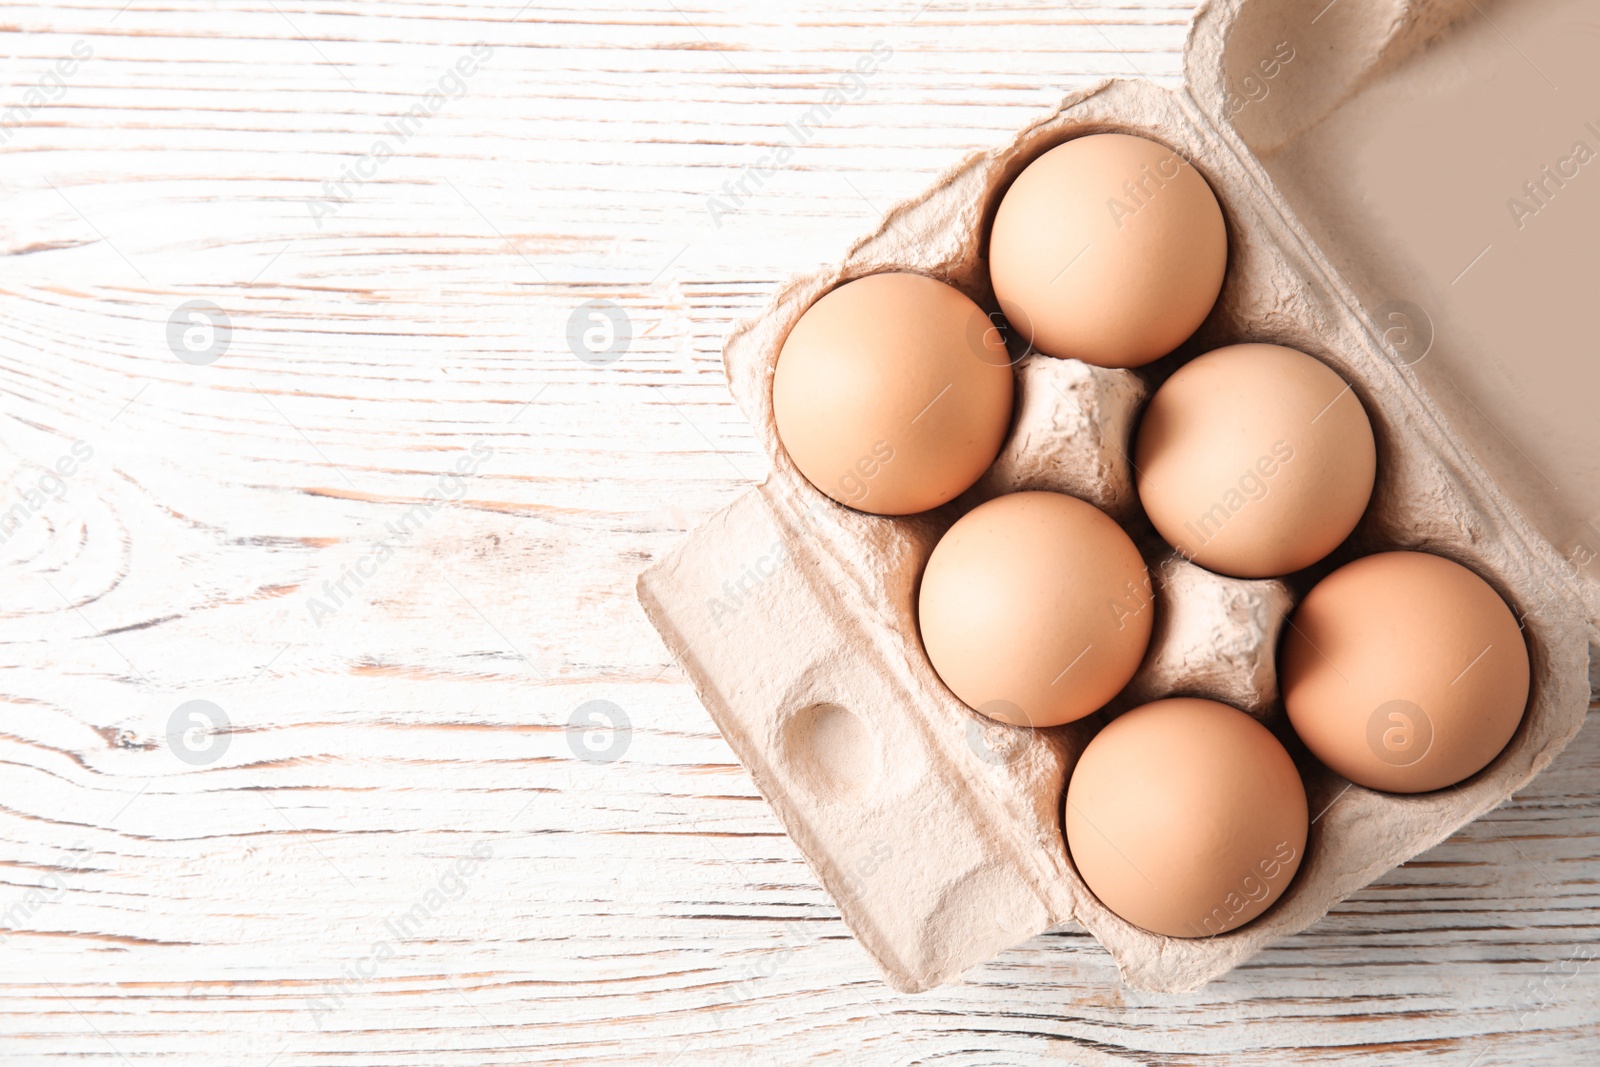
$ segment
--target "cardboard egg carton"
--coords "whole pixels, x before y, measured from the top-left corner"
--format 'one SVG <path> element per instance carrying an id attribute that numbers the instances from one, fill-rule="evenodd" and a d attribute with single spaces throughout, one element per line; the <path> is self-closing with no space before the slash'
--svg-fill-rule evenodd
<path id="1" fill-rule="evenodd" d="M 774 463 L 771 478 L 709 521 L 640 576 L 639 599 L 732 747 L 889 983 L 902 991 L 926 990 L 1048 928 L 1073 921 L 1087 928 L 1112 954 L 1126 983 L 1150 991 L 1190 991 L 1322 916 L 1340 900 L 1499 804 L 1546 766 L 1582 725 L 1588 702 L 1587 644 L 1595 635 L 1599 584 L 1574 570 L 1464 449 L 1410 369 L 1395 359 L 1346 279 L 1314 243 L 1226 116 L 1238 117 L 1227 71 L 1266 68 L 1232 53 L 1313 31 L 1308 15 L 1265 0 L 1222 0 L 1198 14 L 1188 50 L 1189 88 L 1175 92 L 1137 81 L 1110 81 L 1076 94 L 1003 146 L 971 155 L 920 196 L 899 205 L 835 267 L 789 282 L 762 313 L 730 334 L 724 352 L 730 387 Z M 1141 371 L 1109 370 L 1035 354 L 1018 361 L 1014 423 L 995 465 L 963 497 L 925 515 L 883 518 L 843 508 L 813 488 L 788 459 L 775 432 L 770 391 L 777 357 L 789 329 L 815 299 L 845 280 L 888 270 L 914 271 L 944 280 L 993 311 L 985 257 L 986 229 L 1010 180 L 1042 152 L 1077 135 L 1113 131 L 1141 134 L 1180 150 L 1211 183 L 1229 223 L 1228 277 L 1212 316 L 1179 352 Z M 1384 795 L 1349 783 L 1306 756 L 1284 726 L 1273 659 L 1285 617 L 1313 579 L 1354 556 L 1403 547 L 1453 557 L 1492 582 L 1524 621 L 1534 679 L 1527 714 L 1509 746 L 1488 768 L 1456 787 L 1417 796 Z M 1169 939 L 1129 925 L 1101 905 L 1074 871 L 1062 832 L 1062 798 L 1073 763 L 1108 715 L 1169 694 L 1214 697 L 1258 716 L 1289 742 L 1305 781 L 1313 823 L 1299 874 L 1269 911 L 1244 927 L 1204 939 Z M 1242 340 L 1281 343 L 1318 356 L 1351 382 L 1371 417 L 1379 448 L 1379 475 L 1370 510 L 1348 543 L 1311 573 L 1256 582 L 1218 576 L 1173 555 L 1142 518 L 1128 457 L 1140 409 L 1157 382 L 1191 355 Z M 965 511 L 998 494 L 1032 489 L 1066 492 L 1100 506 L 1135 536 L 1154 577 L 1156 620 L 1150 649 L 1134 681 L 1101 713 L 1062 727 L 1036 731 L 993 723 L 964 706 L 941 683 L 920 647 L 914 606 L 920 573 L 939 536 Z M 1338 29 L 1358 79 L 1449 32 L 1457 5 L 1346 0 Z M 1296 95 L 1284 103 L 1285 122 L 1303 122 L 1310 104 Z M 1253 119 L 1284 144 L 1292 135 L 1265 122 L 1263 101 Z"/>

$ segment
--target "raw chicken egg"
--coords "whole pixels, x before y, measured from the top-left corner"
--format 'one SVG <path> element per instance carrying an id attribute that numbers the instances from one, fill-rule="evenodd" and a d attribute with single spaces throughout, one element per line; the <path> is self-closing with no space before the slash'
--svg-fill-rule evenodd
<path id="1" fill-rule="evenodd" d="M 924 573 L 919 594 L 919 626 L 924 645 L 935 671 L 956 696 L 983 715 L 1015 725 L 1045 727 L 1072 721 L 1099 709 L 1130 681 L 1146 651 L 1152 627 L 1152 586 L 1144 562 L 1129 536 L 1107 515 L 1082 500 L 1051 492 L 1022 492 L 992 499 L 959 519 L 935 546 Z"/>
<path id="2" fill-rule="evenodd" d="M 1453 785 L 1487 766 L 1512 738 L 1527 705 L 1530 680 L 1529 654 L 1515 616 L 1496 591 L 1470 570 L 1448 559 L 1420 552 L 1391 552 L 1364 557 L 1333 572 L 1310 591 L 1295 613 L 1281 652 L 1281 681 L 1288 717 L 1309 750 L 1327 766 L 1357 784 L 1388 792 L 1417 793 Z"/>
<path id="3" fill-rule="evenodd" d="M 1066 835 L 1073 862 L 1089 888 L 1110 910 L 1139 927 L 1172 937 L 1207 937 L 1237 929 L 1266 911 L 1292 881 L 1304 855 L 1309 823 L 1305 788 L 1291 757 L 1271 732 L 1243 712 L 1208 699 L 1174 698 L 1143 705 L 1116 718 L 1089 743 L 1072 772 L 1064 808 Z"/>
<path id="4" fill-rule="evenodd" d="M 904 515 L 928 510 L 951 500 L 975 482 L 997 455 L 1009 424 L 1014 388 L 1010 360 L 999 331 L 978 305 L 956 289 L 922 275 L 889 272 L 847 282 L 818 299 L 794 325 L 779 354 L 773 385 L 773 406 L 778 435 L 790 458 L 812 485 L 843 505 L 879 515 Z"/>
<path id="5" fill-rule="evenodd" d="M 1151 140 L 1124 134 L 1108 133 L 1078 137 L 1043 154 L 1018 176 L 1003 197 L 992 228 L 989 251 L 991 279 L 1002 311 L 1012 326 L 1044 353 L 1107 367 L 1137 367 L 1167 354 L 1191 335 L 1208 315 L 1220 292 L 1226 267 L 1227 235 L 1222 213 L 1210 186 L 1181 153 Z"/>
<path id="6" fill-rule="evenodd" d="M 1215 572 L 1248 579 L 1284 575 L 1313 564 L 1337 547 L 1356 527 L 1370 500 L 1376 474 L 1376 450 L 1369 418 L 1350 386 L 1323 363 L 1294 349 L 1272 344 L 1241 344 L 1218 349 L 1195 358 L 1173 374 L 1153 395 L 1138 430 L 1134 459 L 1139 497 L 1158 532 L 1184 556 Z"/>

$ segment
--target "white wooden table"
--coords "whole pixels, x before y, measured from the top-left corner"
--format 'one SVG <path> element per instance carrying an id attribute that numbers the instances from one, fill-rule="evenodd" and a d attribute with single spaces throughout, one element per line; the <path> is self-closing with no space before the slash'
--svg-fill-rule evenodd
<path id="1" fill-rule="evenodd" d="M 1600 1047 L 1600 730 L 1588 730 L 1525 795 L 1193 997 L 1127 992 L 1103 951 L 1075 928 L 1038 937 L 944 990 L 904 997 L 884 986 L 643 618 L 632 593 L 639 569 L 767 471 L 724 387 L 718 342 L 787 275 L 836 258 L 849 241 L 971 148 L 993 144 L 1069 90 L 1110 74 L 1177 82 L 1189 3 L 903 0 L 548 4 L 275 0 L 81 0 L 1 9 L 0 317 L 3 609 L 0 618 L 0 1064 L 455 1065 L 538 1063 L 1188 1064 L 1215 1053 L 1231 1063 L 1591 1064 Z M 591 299 L 619 305 L 632 335 L 623 358 L 601 366 L 574 356 L 568 322 Z M 811 131 L 789 129 L 875 45 L 893 54 Z M 628 731 L 569 730 L 575 709 L 598 699 L 623 710 Z M 794 156 L 757 184 L 745 175 L 787 143 Z M 604 348 L 608 328 L 579 315 L 578 339 Z"/>

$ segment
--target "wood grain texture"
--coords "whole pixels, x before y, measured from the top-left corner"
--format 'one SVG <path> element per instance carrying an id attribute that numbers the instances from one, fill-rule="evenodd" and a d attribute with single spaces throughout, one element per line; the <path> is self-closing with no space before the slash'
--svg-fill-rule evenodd
<path id="1" fill-rule="evenodd" d="M 1155 997 L 1122 990 L 1106 955 L 1078 929 L 1050 932 L 934 993 L 902 997 L 883 985 L 644 620 L 632 593 L 637 571 L 767 470 L 721 379 L 719 338 L 789 274 L 822 263 L 968 150 L 993 144 L 1069 90 L 1110 74 L 1177 83 L 1189 3 L 889 2 L 582 4 L 85 0 L 4 8 L 0 108 L 0 443 L 0 1063 L 344 1065 L 884 1063 L 952 1064 L 1435 1063 L 1449 1067 L 1591 1063 L 1600 1057 L 1600 732 L 1586 731 L 1526 793 L 1253 962 L 1191 997 Z M 708 212 L 880 40 L 894 55 L 730 212 Z M 634 338 L 623 359 L 595 367 L 572 354 L 568 318 L 594 298 L 625 308 Z M 189 300 L 212 300 L 232 323 L 227 352 L 206 366 L 175 358 L 167 320 Z M 175 711 L 194 699 L 222 708 L 229 732 L 168 739 Z M 592 699 L 623 709 L 630 729 L 587 736 L 567 724 Z"/>

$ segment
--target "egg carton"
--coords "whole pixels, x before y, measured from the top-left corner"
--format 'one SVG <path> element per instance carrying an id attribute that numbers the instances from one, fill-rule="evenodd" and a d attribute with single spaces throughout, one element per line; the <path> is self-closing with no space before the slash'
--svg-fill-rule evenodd
<path id="1" fill-rule="evenodd" d="M 1593 593 L 1462 449 L 1406 367 L 1398 364 L 1346 283 L 1312 243 L 1236 133 L 1211 117 L 1228 109 L 1220 71 L 1234 20 L 1268 0 L 1221 0 L 1198 14 L 1188 50 L 1189 90 L 1116 79 L 1075 94 L 999 148 L 973 154 L 919 196 L 897 206 L 835 266 L 788 283 L 759 315 L 732 331 L 723 352 L 731 390 L 774 463 L 771 475 L 640 575 L 639 600 L 737 755 L 891 986 L 924 991 L 1051 927 L 1077 922 L 1110 951 L 1126 984 L 1149 991 L 1190 991 L 1323 916 L 1334 904 L 1501 803 L 1547 765 L 1582 725 L 1588 702 L 1587 642 L 1597 633 Z M 839 505 L 811 486 L 784 453 L 774 425 L 771 391 L 777 356 L 791 326 L 818 297 L 849 278 L 905 270 L 941 279 L 994 311 L 984 252 L 988 225 L 1008 184 L 1033 158 L 1072 137 L 1101 132 L 1136 133 L 1180 150 L 1210 182 L 1228 220 L 1228 277 L 1212 315 L 1178 352 L 1140 371 L 1104 369 L 1032 353 L 1017 361 L 1014 422 L 994 466 L 965 494 L 937 510 L 909 517 L 870 516 Z M 1311 759 L 1287 731 L 1277 691 L 1274 654 L 1287 615 L 1313 578 L 1356 555 L 1413 548 L 1454 558 L 1490 581 L 1523 620 L 1533 669 L 1529 708 L 1511 743 L 1489 767 L 1458 786 L 1423 795 L 1388 795 L 1353 785 Z M 1300 872 L 1270 910 L 1244 927 L 1204 939 L 1167 938 L 1130 925 L 1099 903 L 1075 871 L 1063 837 L 1062 802 L 1071 767 L 1095 732 L 1120 710 L 1173 694 L 1214 698 L 1255 714 L 1287 741 L 1305 780 L 1312 823 Z M 1288 345 L 1320 358 L 1350 382 L 1372 418 L 1380 466 L 1371 508 L 1349 541 L 1313 573 L 1247 581 L 1212 574 L 1172 553 L 1142 517 L 1128 458 L 1140 408 L 1163 376 L 1195 354 L 1246 340 Z M 1150 648 L 1133 682 L 1103 712 L 1061 727 L 1033 730 L 990 722 L 945 689 L 920 646 L 915 607 L 919 575 L 939 537 L 960 515 L 997 494 L 1036 489 L 1065 492 L 1101 507 L 1133 535 L 1154 577 L 1155 623 Z M 1377 3 L 1348 0 L 1359 16 Z"/>

